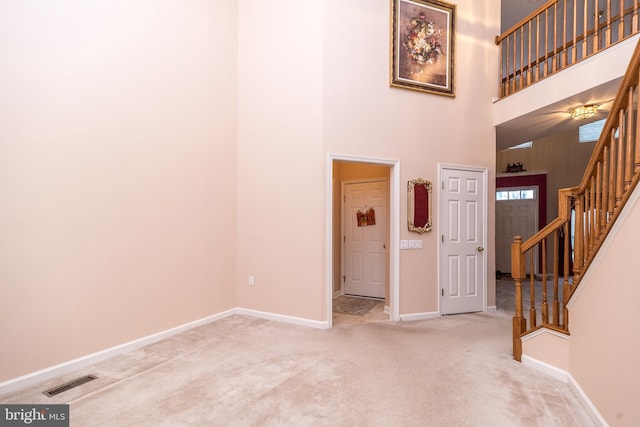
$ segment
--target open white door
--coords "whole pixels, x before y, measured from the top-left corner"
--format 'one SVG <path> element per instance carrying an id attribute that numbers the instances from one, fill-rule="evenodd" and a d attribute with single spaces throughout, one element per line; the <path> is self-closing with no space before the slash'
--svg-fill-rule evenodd
<path id="1" fill-rule="evenodd" d="M 345 205 L 344 232 L 344 256 L 343 289 L 345 294 L 356 295 L 380 298 L 385 298 L 386 266 L 386 246 L 385 241 L 387 222 L 387 204 L 385 180 L 377 181 L 345 184 L 344 201 Z M 358 223 L 358 212 L 362 215 L 369 212 L 369 217 Z"/>
<path id="2" fill-rule="evenodd" d="M 485 252 L 486 230 L 485 208 L 486 202 L 486 170 L 470 169 L 455 167 L 441 167 L 440 226 L 441 237 L 440 266 L 441 314 L 450 314 L 483 311 L 485 302 L 486 276 L 486 259 Z"/>

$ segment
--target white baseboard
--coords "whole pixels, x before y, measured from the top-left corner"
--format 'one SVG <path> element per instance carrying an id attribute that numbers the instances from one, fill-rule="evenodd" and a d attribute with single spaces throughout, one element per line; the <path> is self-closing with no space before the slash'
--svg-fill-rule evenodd
<path id="1" fill-rule="evenodd" d="M 605 419 L 602 416 L 593 403 L 588 397 L 584 391 L 577 382 L 573 376 L 569 374 L 568 383 L 570 387 L 577 396 L 580 401 L 587 412 L 590 416 L 592 420 L 597 426 L 604 427 L 609 427 L 609 425 Z"/>
<path id="2" fill-rule="evenodd" d="M 497 312 L 497 306 L 488 306 L 487 308 L 487 312 Z"/>
<path id="3" fill-rule="evenodd" d="M 40 382 L 53 378 L 58 377 L 114 356 L 132 351 L 165 339 L 171 336 L 199 326 L 213 322 L 235 314 L 235 309 L 231 309 L 205 318 L 194 321 L 144 337 L 113 347 L 94 353 L 84 356 L 25 375 L 8 380 L 0 383 L 0 393 L 7 393 L 19 390 Z"/>
<path id="4" fill-rule="evenodd" d="M 390 307 L 387 305 L 385 305 L 384 308 L 384 313 L 390 315 Z"/>
<path id="5" fill-rule="evenodd" d="M 598 426 L 605 427 L 609 426 L 605 419 L 602 416 L 593 403 L 575 379 L 570 372 L 561 369 L 531 357 L 522 354 L 522 362 L 523 366 L 528 366 L 562 381 L 568 384 L 594 423 Z"/>
<path id="6" fill-rule="evenodd" d="M 441 317 L 439 312 L 426 312 L 422 313 L 402 314 L 399 316 L 401 321 L 407 321 L 426 320 L 433 319 Z"/>
<path id="7" fill-rule="evenodd" d="M 343 290 L 338 290 L 340 291 L 334 291 L 333 294 L 333 298 L 336 298 L 340 296 L 344 295 L 344 294 Z"/>
<path id="8" fill-rule="evenodd" d="M 528 356 L 526 355 L 522 355 L 522 365 L 530 367 L 546 374 L 567 383 L 569 380 L 570 373 L 566 371 L 549 364 Z"/>
<path id="9" fill-rule="evenodd" d="M 132 351 L 154 343 L 190 329 L 200 326 L 234 315 L 244 315 L 286 323 L 321 329 L 327 329 L 331 327 L 328 321 L 317 321 L 301 318 L 241 308 L 235 308 L 144 337 L 107 349 L 41 370 L 0 383 L 0 394 L 8 393 L 20 390 L 34 384 L 53 378 L 58 377 L 114 356 Z"/>
<path id="10" fill-rule="evenodd" d="M 316 321 L 308 319 L 273 313 L 259 311 L 250 309 L 240 308 L 234 309 L 235 314 L 244 315 L 286 323 L 315 328 L 320 329 L 326 329 L 330 328 L 330 323 L 327 321 Z"/>

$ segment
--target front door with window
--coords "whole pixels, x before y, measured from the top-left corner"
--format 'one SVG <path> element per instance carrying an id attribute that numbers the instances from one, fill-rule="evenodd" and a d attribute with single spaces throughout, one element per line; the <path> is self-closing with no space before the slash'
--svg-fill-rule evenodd
<path id="1" fill-rule="evenodd" d="M 538 212 L 537 187 L 518 187 L 516 188 L 501 188 L 496 191 L 496 269 L 502 273 L 511 273 L 511 246 L 516 235 L 520 235 L 524 242 L 538 230 Z M 527 258 L 527 271 L 529 271 L 529 258 Z"/>

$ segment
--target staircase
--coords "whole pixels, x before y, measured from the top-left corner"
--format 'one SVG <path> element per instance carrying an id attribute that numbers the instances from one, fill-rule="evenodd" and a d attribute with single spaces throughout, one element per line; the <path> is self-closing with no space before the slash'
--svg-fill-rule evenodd
<path id="1" fill-rule="evenodd" d="M 581 182 L 577 187 L 558 190 L 558 217 L 525 242 L 517 235 L 512 245 L 512 275 L 515 281 L 516 302 L 513 320 L 513 357 L 521 362 L 522 350 L 522 337 L 541 328 L 547 328 L 568 336 L 570 314 L 567 305 L 623 208 L 640 179 L 640 110 L 638 106 L 640 70 L 640 42 L 636 47 L 603 129 Z M 523 281 L 530 281 L 528 314 L 523 306 Z M 540 296 L 536 292 L 536 282 L 542 282 Z M 539 266 L 539 274 L 535 273 L 535 266 Z"/>

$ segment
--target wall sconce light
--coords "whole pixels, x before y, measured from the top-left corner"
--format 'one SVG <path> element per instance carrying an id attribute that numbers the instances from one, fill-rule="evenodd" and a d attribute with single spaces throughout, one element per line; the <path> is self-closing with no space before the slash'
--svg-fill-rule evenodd
<path id="1" fill-rule="evenodd" d="M 598 105 L 594 104 L 589 105 L 581 106 L 575 108 L 570 114 L 572 119 L 577 120 L 584 120 L 592 117 L 596 115 L 598 109 Z"/>

